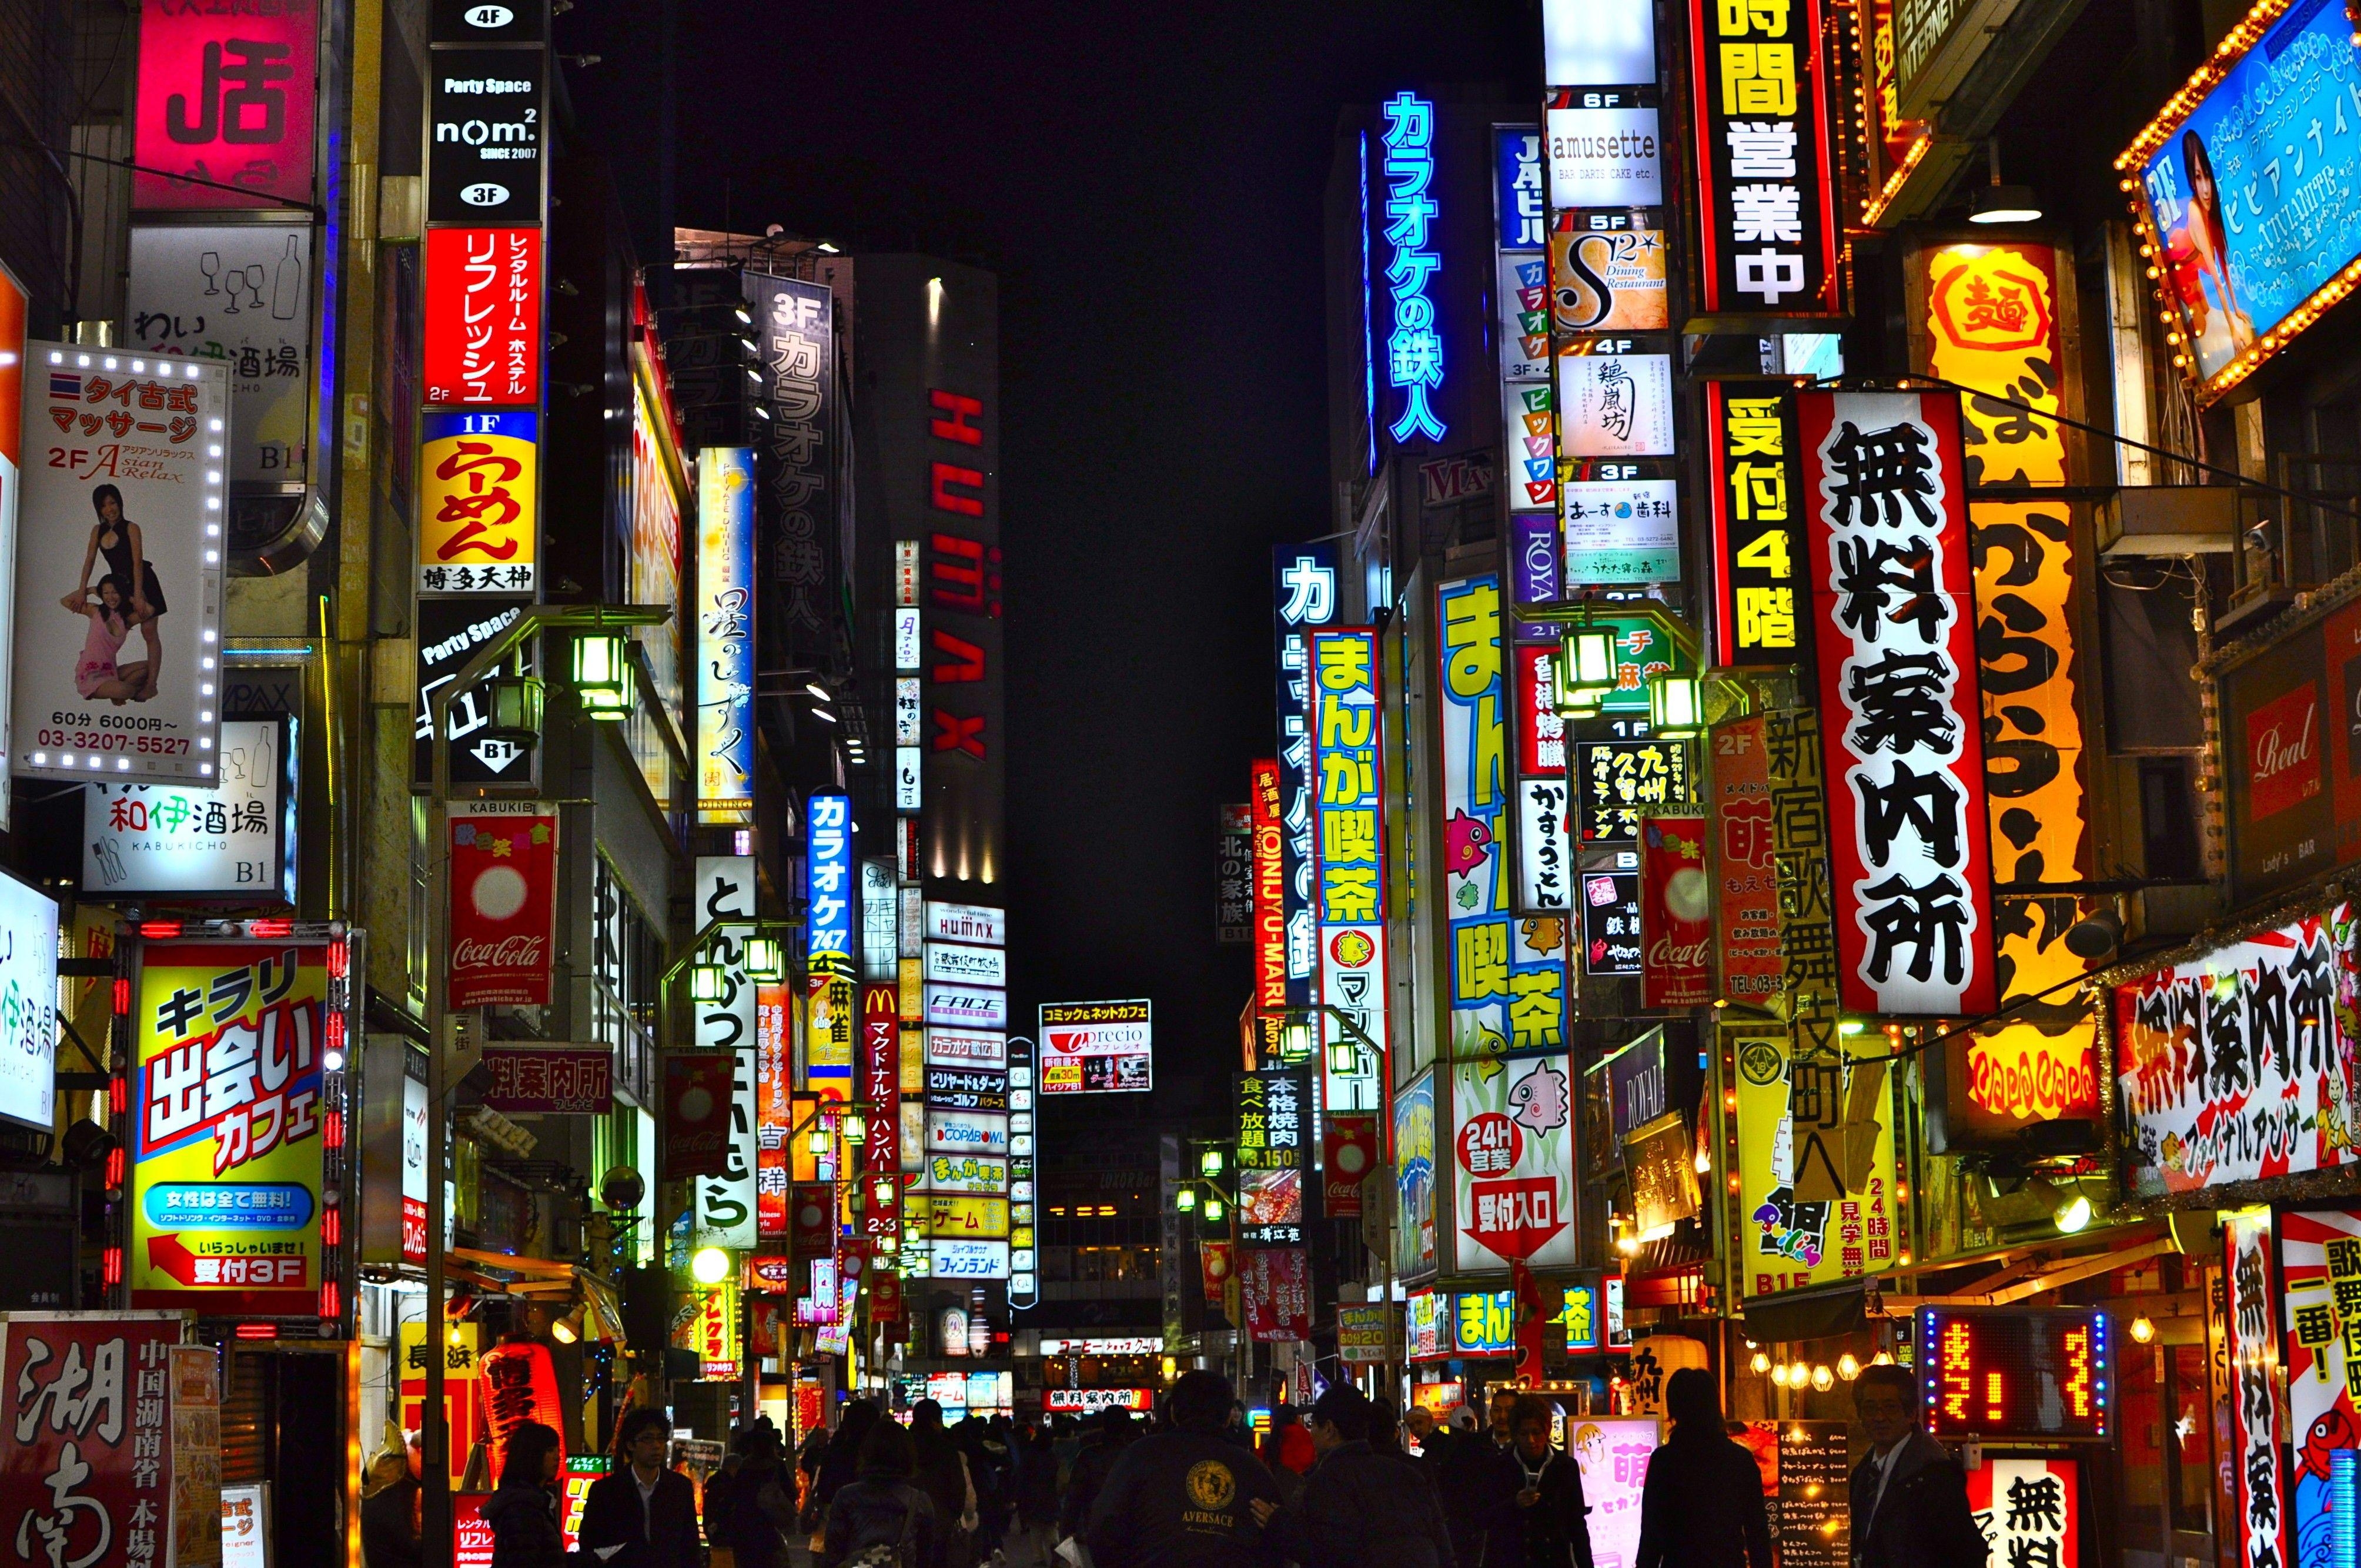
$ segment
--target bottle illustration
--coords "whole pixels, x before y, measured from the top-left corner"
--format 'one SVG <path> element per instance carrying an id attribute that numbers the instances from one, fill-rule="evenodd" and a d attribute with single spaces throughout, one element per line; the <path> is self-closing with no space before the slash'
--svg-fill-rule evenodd
<path id="1" fill-rule="evenodd" d="M 303 262 L 297 253 L 297 236 L 291 234 L 287 236 L 285 252 L 277 263 L 272 280 L 270 313 L 272 319 L 284 322 L 295 320 L 303 296 Z"/>

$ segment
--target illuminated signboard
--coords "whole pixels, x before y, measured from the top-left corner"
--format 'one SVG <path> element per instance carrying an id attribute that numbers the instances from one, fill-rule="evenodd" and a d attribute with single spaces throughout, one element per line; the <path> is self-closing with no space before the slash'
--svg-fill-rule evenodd
<path id="1" fill-rule="evenodd" d="M 1301 1245 L 1304 1236 L 1303 1190 L 1309 1161 L 1309 1133 L 1314 1101 L 1308 1073 L 1279 1070 L 1235 1074 L 1237 1121 L 1235 1145 L 1238 1173 L 1239 1241 L 1249 1246 Z"/>
<path id="2" fill-rule="evenodd" d="M 1323 1082 L 1323 1105 L 1327 1112 L 1374 1112 L 1381 1104 L 1382 1054 L 1387 1045 L 1382 729 L 1378 688 L 1378 637 L 1371 628 L 1319 630 L 1310 637 L 1316 868 L 1313 904 L 1320 928 Z"/>
<path id="3" fill-rule="evenodd" d="M 2161 304 L 2176 328 L 2174 361 L 2192 376 L 2201 400 L 2210 400 L 2245 378 L 2360 281 L 2347 266 L 2361 251 L 2361 64 L 2345 7 L 2314 1 L 2262 0 L 2114 162 L 2128 192 Z"/>
<path id="4" fill-rule="evenodd" d="M 1126 1388 L 1051 1388 L 1044 1391 L 1044 1409 L 1049 1412 L 1093 1413 L 1111 1408 L 1143 1413 L 1153 1411 L 1155 1390 L 1143 1387 Z"/>
<path id="5" fill-rule="evenodd" d="M 849 975 L 851 970 L 852 931 L 851 803 L 846 795 L 814 795 L 807 801 L 807 893 L 808 912 L 807 964 L 815 977 L 823 971 Z"/>
<path id="6" fill-rule="evenodd" d="M 752 821 L 754 760 L 752 698 L 755 682 L 753 464 L 749 448 L 707 448 L 700 462 L 695 637 L 698 654 L 695 758 L 698 821 L 702 824 L 728 824 Z"/>
<path id="7" fill-rule="evenodd" d="M 427 411 L 421 416 L 417 587 L 423 593 L 531 593 L 537 580 L 539 412 L 529 410 L 491 412 Z"/>
<path id="8" fill-rule="evenodd" d="M 1925 1428 L 1938 1438 L 2105 1440 L 2113 1437 L 2114 1376 L 2107 1314 L 2085 1309 L 1995 1310 L 1925 1308 L 1917 1319 L 1918 1367 Z"/>
<path id="9" fill-rule="evenodd" d="M 1039 1091 L 1044 1094 L 1147 1091 L 1152 1089 L 1152 1003 L 1147 999 L 1107 1002 L 1039 1004 L 1038 1013 L 1041 1050 Z"/>
<path id="10" fill-rule="evenodd" d="M 1808 673 L 1812 657 L 1801 487 L 1794 405 L 1784 386 L 1713 381 L 1705 387 L 1715 605 L 1715 663 L 1721 664 L 1803 664 Z"/>
<path id="11" fill-rule="evenodd" d="M 1442 265 L 1431 230 L 1439 213 L 1433 190 L 1435 115 L 1433 104 L 1405 91 L 1384 104 L 1384 170 L 1389 192 L 1383 206 L 1383 234 L 1392 250 L 1386 275 L 1392 305 L 1392 328 L 1386 341 L 1387 382 L 1402 392 L 1402 408 L 1389 431 L 1396 444 L 1420 437 L 1440 442 L 1446 429 L 1429 404 L 1433 392 L 1442 385 L 1444 373 L 1443 339 L 1427 284 Z"/>
<path id="12" fill-rule="evenodd" d="M 1656 79 L 1653 6 L 1645 0 L 1544 0 L 1542 6 L 1545 81 L 1554 87 L 1651 82 Z"/>
<path id="13" fill-rule="evenodd" d="M 1706 313 L 1809 314 L 1832 310 L 1839 269 L 1834 183 L 1829 177 L 1828 106 L 1819 84 L 1828 79 L 1819 47 L 1822 31 L 1820 6 L 1812 0 L 1775 5 L 1716 4 L 1690 0 L 1690 30 L 1697 76 L 1691 96 L 1694 106 L 1703 268 L 1700 305 Z"/>

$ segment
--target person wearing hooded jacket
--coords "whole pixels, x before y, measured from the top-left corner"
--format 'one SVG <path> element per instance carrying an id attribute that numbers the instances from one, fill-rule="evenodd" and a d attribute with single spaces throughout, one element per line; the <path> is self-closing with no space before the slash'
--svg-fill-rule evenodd
<path id="1" fill-rule="evenodd" d="M 895 1550 L 895 1562 L 921 1568 L 936 1563 L 937 1510 L 927 1494 L 911 1484 L 916 1464 L 910 1435 L 897 1421 L 882 1420 L 872 1423 L 860 1453 L 855 1477 L 838 1491 L 830 1504 L 820 1568 L 835 1568 L 854 1553 L 883 1546 Z"/>
<path id="2" fill-rule="evenodd" d="M 491 1568 L 564 1568 L 566 1561 L 554 1486 L 558 1466 L 559 1437 L 555 1430 L 540 1422 L 525 1421 L 512 1429 L 506 1439 L 500 1485 L 479 1511 L 494 1535 Z"/>
<path id="3" fill-rule="evenodd" d="M 1221 1433 L 1233 1397 L 1226 1378 L 1200 1369 L 1181 1376 L 1168 1402 L 1169 1427 L 1141 1438 L 1123 1450 L 1091 1510 L 1086 1539 L 1097 1568 L 1255 1568 L 1277 1563 L 1276 1554 L 1250 1510 L 1257 1498 L 1277 1503 L 1279 1489 L 1264 1465 Z"/>
<path id="4" fill-rule="evenodd" d="M 1370 1443 L 1371 1414 L 1369 1399 L 1352 1385 L 1339 1383 L 1327 1389 L 1312 1406 L 1307 1430 L 1319 1453 L 1298 1497 L 1282 1507 L 1257 1498 L 1252 1511 L 1273 1532 L 1284 1554 L 1307 1568 L 1455 1568 L 1455 1553 L 1443 1511 L 1422 1473 L 1405 1455 L 1379 1453 Z"/>

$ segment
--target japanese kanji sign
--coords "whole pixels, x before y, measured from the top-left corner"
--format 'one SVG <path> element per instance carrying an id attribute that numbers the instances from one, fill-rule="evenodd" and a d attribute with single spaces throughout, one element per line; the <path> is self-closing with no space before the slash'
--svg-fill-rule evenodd
<path id="1" fill-rule="evenodd" d="M 1311 634 L 1337 621 L 1341 609 L 1338 554 L 1333 543 L 1277 546 L 1273 558 L 1276 651 L 1276 697 L 1279 789 L 1277 813 L 1281 830 L 1281 899 L 1285 923 L 1285 1005 L 1303 1008 L 1316 1000 L 1319 981 L 1319 915 L 1314 906 L 1315 837 L 1312 805 L 1316 793 L 1312 741 Z"/>
<path id="2" fill-rule="evenodd" d="M 1708 471 L 1712 521 L 1714 595 L 1713 662 L 1724 665 L 1796 664 L 1808 674 L 1813 664 L 1808 566 L 1803 525 L 1807 507 L 1802 488 L 1793 394 L 1785 386 L 1710 380 L 1705 386 Z"/>
<path id="3" fill-rule="evenodd" d="M 493 1044 L 483 1050 L 483 1061 L 492 1079 L 483 1093 L 483 1103 L 498 1112 L 542 1114 L 603 1114 L 611 1112 L 613 1049 L 604 1045 Z"/>
<path id="4" fill-rule="evenodd" d="M 2296 1459 L 2288 1525 L 2301 1563 L 2317 1560 L 2309 1544 L 2327 1538 L 2330 1528 L 2331 1453 L 2361 1447 L 2361 1209 L 2347 1205 L 2312 1209 L 2281 1209 L 2277 1215 L 2287 1389 Z"/>
<path id="5" fill-rule="evenodd" d="M 1304 1234 L 1304 1188 L 1310 1165 L 1313 1104 L 1308 1073 L 1298 1070 L 1266 1070 L 1235 1074 L 1238 1238 L 1246 1246 L 1301 1245 Z"/>
<path id="6" fill-rule="evenodd" d="M 323 1270 L 324 1126 L 338 1108 L 324 1099 L 324 1051 L 343 1040 L 344 1019 L 329 1011 L 331 945 L 254 941 L 148 945 L 143 952 L 135 990 L 135 1069 L 127 1115 L 131 1160 L 127 1284 L 133 1307 L 194 1307 L 209 1313 L 297 1316 L 316 1313 Z"/>
<path id="7" fill-rule="evenodd" d="M 1391 305 L 1382 381 L 1400 394 L 1398 411 L 1386 427 L 1397 444 L 1421 439 L 1441 442 L 1446 431 L 1432 401 L 1444 381 L 1446 366 L 1439 310 L 1428 291 L 1442 265 L 1434 149 L 1436 117 L 1433 104 L 1404 91 L 1384 104 L 1381 137 L 1384 192 L 1376 227 L 1389 254 L 1382 276 Z"/>
<path id="8" fill-rule="evenodd" d="M 311 0 L 287 0 L 273 5 L 193 5 L 172 0 L 143 0 L 138 29 L 134 205 L 141 209 L 199 210 L 312 205 L 313 193 L 319 15 Z"/>
<path id="9" fill-rule="evenodd" d="M 1701 309 L 1706 315 L 1826 314 L 1836 310 L 1837 273 L 1836 181 L 1831 176 L 1828 65 L 1821 53 L 1822 11 L 1817 0 L 1692 0 L 1689 5 L 1702 269 Z"/>
<path id="10" fill-rule="evenodd" d="M 1301 1247 L 1254 1249 L 1237 1261 L 1248 1338 L 1257 1342 L 1310 1340 L 1312 1334 L 1310 1303 L 1311 1277 L 1308 1255 Z"/>
<path id="11" fill-rule="evenodd" d="M 541 400 L 544 345 L 542 231 L 536 226 L 431 228 L 424 236 L 423 321 L 423 402 L 451 408 L 534 408 Z"/>
<path id="12" fill-rule="evenodd" d="M 1997 996 L 1971 571 L 1956 394 L 1801 392 L 1796 400 L 1810 540 L 1840 999 L 1844 1007 L 1867 1014 L 1960 1016 L 1992 1012 Z"/>
<path id="13" fill-rule="evenodd" d="M 174 1482 L 169 1424 L 170 1358 L 184 1332 L 180 1314 L 78 1314 L 56 1317 L 11 1312 L 0 1326 L 0 1375 L 7 1437 L 0 1462 L 0 1541 L 14 1545 L 14 1562 L 60 1568 L 162 1568 L 171 1563 Z"/>
<path id="14" fill-rule="evenodd" d="M 1800 1053 L 1785 1035 L 1765 1033 L 1735 1041 L 1741 1230 L 1733 1267 L 1741 1295 L 1761 1296 L 1886 1271 L 1907 1249 L 1906 1206 L 1896 1194 L 1890 1086 L 1882 1037 L 1865 1058 L 1839 1050 L 1834 1042 Z"/>
<path id="15" fill-rule="evenodd" d="M 752 821 L 755 759 L 753 708 L 757 606 L 753 462 L 747 447 L 705 448 L 699 459 L 698 551 L 697 562 L 695 768 L 698 821 L 704 825 Z"/>
<path id="16" fill-rule="evenodd" d="M 1714 929 L 1721 995 L 1752 1006 L 1769 1007 L 1778 991 L 1782 967 L 1774 837 L 1765 743 L 1766 717 L 1755 714 L 1711 729 L 1708 740 L 1710 783 L 1708 797 L 1715 829 L 1711 837 L 1718 911 Z"/>
<path id="17" fill-rule="evenodd" d="M 1377 671 L 1378 638 L 1372 629 L 1315 630 L 1310 640 L 1315 821 L 1315 910 L 1320 926 L 1322 1001 L 1352 1021 L 1367 1042 L 1353 1036 L 1334 1014 L 1323 1013 L 1323 1110 L 1374 1112 L 1381 1105 L 1387 1016 L 1382 725 Z M 1350 1070 L 1338 1071 L 1333 1055 L 1342 1047 L 1351 1049 Z"/>
<path id="18" fill-rule="evenodd" d="M 1487 1058 L 1454 1063 L 1452 1069 L 1453 1257 L 1458 1274 L 1499 1274 L 1514 1260 L 1537 1268 L 1571 1266 L 1577 1261 L 1574 1219 L 1572 1088 L 1568 1058 L 1561 1052 Z"/>
<path id="19" fill-rule="evenodd" d="M 1254 1010 L 1257 1012 L 1278 1012 L 1289 1006 L 1287 920 L 1283 890 L 1285 884 L 1284 827 L 1281 817 L 1281 770 L 1276 759 L 1260 759 L 1252 763 L 1251 843 L 1254 927 L 1252 937 L 1255 973 Z"/>
<path id="20" fill-rule="evenodd" d="M 2267 1207 L 2235 1212 L 2224 1220 L 2224 1277 L 2228 1294 L 2227 1347 L 2230 1364 L 2232 1449 L 2223 1461 L 2235 1473 L 2237 1517 L 2222 1524 L 2240 1568 L 2279 1568 L 2290 1563 L 2282 1410 L 2277 1374 L 2280 1365 L 2277 1289 L 2273 1282 L 2273 1214 Z"/>
<path id="21" fill-rule="evenodd" d="M 1978 1469 L 1967 1473 L 1970 1508 L 1990 1552 L 1990 1562 L 2003 1568 L 2080 1568 L 2079 1536 L 2083 1524 L 2078 1465 L 2072 1458 L 1991 1458 Z"/>
<path id="22" fill-rule="evenodd" d="M 427 412 L 422 415 L 418 524 L 418 587 L 422 593 L 533 593 L 537 580 L 539 412 L 523 411 L 500 412 Z"/>
<path id="23" fill-rule="evenodd" d="M 1508 1037 L 1510 904 L 1502 846 L 1508 803 L 1499 578 L 1488 576 L 1443 583 L 1437 587 L 1437 682 L 1443 760 L 1441 773 L 1442 883 L 1450 945 L 1451 1050 L 1455 1057 L 1504 1047 Z"/>

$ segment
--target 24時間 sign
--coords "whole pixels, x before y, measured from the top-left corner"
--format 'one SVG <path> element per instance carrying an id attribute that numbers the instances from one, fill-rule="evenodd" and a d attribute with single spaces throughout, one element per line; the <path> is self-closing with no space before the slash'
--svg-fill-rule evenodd
<path id="1" fill-rule="evenodd" d="M 1335 1014 L 1323 1014 L 1323 1108 L 1330 1113 L 1378 1110 L 1386 1033 L 1383 782 L 1377 634 L 1368 628 L 1315 631 L 1310 639 L 1316 854 L 1315 904 L 1320 927 L 1322 998 L 1350 1021 L 1366 1041 L 1348 1033 Z M 1351 1047 L 1351 1070 L 1335 1071 L 1333 1054 L 1341 1044 Z"/>
<path id="2" fill-rule="evenodd" d="M 1040 1004 L 1038 1018 L 1040 1039 L 1039 1091 L 1044 1094 L 1146 1091 L 1152 1088 L 1152 1024 L 1150 1001 L 1127 1001 Z"/>
<path id="3" fill-rule="evenodd" d="M 1821 12 L 1817 0 L 1690 0 L 1703 284 L 1700 302 L 1706 314 L 1826 314 L 1835 308 L 1837 232 L 1824 60 L 1820 58 Z"/>
<path id="4" fill-rule="evenodd" d="M 1796 401 L 1810 537 L 1841 1005 L 1865 1014 L 1956 1016 L 1986 1014 L 1995 1006 L 1993 938 L 1971 571 L 1956 394 L 1802 392 Z"/>

